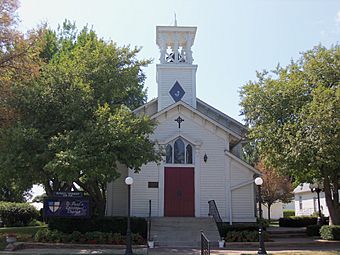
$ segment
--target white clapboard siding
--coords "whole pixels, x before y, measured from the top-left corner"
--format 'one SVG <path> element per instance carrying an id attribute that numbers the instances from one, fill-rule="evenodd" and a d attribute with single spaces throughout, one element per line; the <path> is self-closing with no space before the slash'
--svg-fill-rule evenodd
<path id="1" fill-rule="evenodd" d="M 149 213 L 149 200 L 153 201 L 152 202 L 152 216 L 159 216 L 158 199 L 159 192 L 159 188 L 148 188 L 148 182 L 159 182 L 159 173 L 158 166 L 154 163 L 149 163 L 143 167 L 139 173 L 135 173 L 134 171 L 130 170 L 130 175 L 134 180 L 131 191 L 132 192 L 131 209 L 131 214 L 135 216 L 142 217 L 147 217 Z"/>
<path id="2" fill-rule="evenodd" d="M 126 216 L 127 214 L 127 187 L 125 183 L 125 179 L 128 175 L 128 171 L 127 167 L 122 165 L 118 165 L 118 167 L 117 171 L 121 174 L 119 178 L 114 181 L 115 182 L 108 183 L 107 190 L 107 194 L 106 215 L 109 216 Z"/>
<path id="3" fill-rule="evenodd" d="M 151 138 L 157 142 L 160 146 L 164 146 L 169 142 L 181 137 L 193 145 L 194 161 L 192 165 L 187 165 L 195 168 L 195 215 L 199 217 L 207 217 L 209 211 L 208 200 L 215 200 L 221 216 L 223 220 L 228 221 L 232 218 L 232 221 L 250 222 L 255 220 L 254 213 L 254 193 L 252 181 L 254 172 L 248 167 L 241 163 L 226 152 L 229 148 L 229 140 L 230 136 L 228 132 L 222 128 L 191 110 L 183 105 L 178 105 L 168 109 L 155 117 L 158 124 Z M 149 200 L 152 200 L 152 216 L 164 216 L 164 194 L 163 190 L 164 180 L 164 167 L 169 166 L 181 166 L 162 162 L 160 164 L 150 163 L 142 167 L 140 173 L 134 173 L 131 169 L 128 174 L 134 178 L 134 183 L 132 186 L 132 215 L 145 217 L 148 216 L 149 206 Z M 148 188 L 148 182 L 159 182 L 159 188 Z M 178 123 L 174 121 L 179 116 L 185 121 L 181 123 L 181 129 L 178 128 Z M 205 153 L 208 157 L 207 163 L 203 160 Z M 235 185 L 242 185 L 235 189 Z"/>
<path id="4" fill-rule="evenodd" d="M 253 221 L 255 220 L 254 209 L 254 201 L 253 192 L 254 187 L 252 183 L 245 186 L 239 188 L 232 191 L 232 209 L 233 221 L 236 222 L 246 222 Z"/>
<path id="5" fill-rule="evenodd" d="M 169 92 L 177 80 L 185 92 L 184 96 L 181 100 L 194 107 L 196 107 L 196 90 L 195 92 L 196 84 L 196 75 L 197 65 L 174 65 L 164 64 L 166 65 L 158 64 L 157 67 L 157 72 L 158 94 L 158 109 L 159 111 L 170 105 L 174 103 L 174 101 L 170 95 Z"/>

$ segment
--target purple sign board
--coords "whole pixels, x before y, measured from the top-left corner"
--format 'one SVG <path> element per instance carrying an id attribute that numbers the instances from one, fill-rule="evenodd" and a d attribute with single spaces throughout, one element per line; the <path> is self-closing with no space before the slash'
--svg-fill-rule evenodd
<path id="1" fill-rule="evenodd" d="M 83 218 L 90 217 L 90 208 L 89 199 L 86 197 L 55 197 L 53 198 L 46 198 L 44 201 L 44 216 L 47 217 L 70 217 Z"/>

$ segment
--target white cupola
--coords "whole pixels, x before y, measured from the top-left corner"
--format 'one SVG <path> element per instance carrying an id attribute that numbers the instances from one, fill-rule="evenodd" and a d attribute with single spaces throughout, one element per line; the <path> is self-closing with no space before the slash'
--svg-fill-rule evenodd
<path id="1" fill-rule="evenodd" d="M 177 26 L 176 21 L 174 26 L 156 26 L 156 42 L 160 50 L 160 57 L 159 59 L 160 63 L 156 65 L 157 73 L 158 95 L 158 111 L 160 111 L 168 106 L 181 100 L 192 107 L 196 108 L 196 77 L 197 65 L 193 65 L 193 60 L 191 47 L 193 46 L 197 27 L 189 27 Z"/>

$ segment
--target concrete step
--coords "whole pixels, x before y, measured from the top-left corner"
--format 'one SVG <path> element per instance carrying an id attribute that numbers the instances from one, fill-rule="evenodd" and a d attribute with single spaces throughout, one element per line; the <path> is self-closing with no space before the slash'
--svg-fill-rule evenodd
<path id="1" fill-rule="evenodd" d="M 267 232 L 269 233 L 271 239 L 272 238 L 300 238 L 307 237 L 306 230 L 306 228 L 268 228 Z"/>
<path id="2" fill-rule="evenodd" d="M 151 222 L 151 238 L 153 238 L 156 246 L 165 247 L 199 247 L 200 245 L 201 233 L 201 229 L 210 241 L 213 247 L 217 247 L 219 236 L 216 224 L 212 218 L 202 218 L 180 217 L 160 217 L 158 218 L 153 218 Z"/>
<path id="3" fill-rule="evenodd" d="M 156 240 L 155 245 L 157 247 L 163 247 L 184 248 L 200 248 L 201 246 L 201 245 L 200 241 L 167 241 L 157 242 Z M 218 242 L 216 241 L 214 242 L 210 242 L 210 248 L 218 248 Z"/>

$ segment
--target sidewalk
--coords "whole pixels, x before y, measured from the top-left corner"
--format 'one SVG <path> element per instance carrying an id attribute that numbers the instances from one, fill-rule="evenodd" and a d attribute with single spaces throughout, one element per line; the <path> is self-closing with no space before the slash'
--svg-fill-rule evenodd
<path id="1" fill-rule="evenodd" d="M 122 249 L 118 250 L 108 249 L 52 249 L 26 249 L 21 251 L 7 252 L 1 251 L 0 254 L 4 254 L 8 255 L 15 254 L 38 255 L 59 254 L 69 255 L 84 254 L 124 254 L 126 250 Z M 142 249 L 134 250 L 134 254 L 139 255 L 200 255 L 200 249 L 180 248 L 155 248 L 148 251 L 146 249 Z M 309 249 L 291 249 L 281 248 L 267 249 L 267 253 L 273 254 L 281 252 L 285 252 L 289 253 L 296 252 L 303 252 L 307 254 L 313 254 L 313 251 L 319 251 L 336 250 L 340 251 L 340 247 L 336 248 L 324 247 L 313 247 Z M 257 254 L 257 249 L 250 250 L 212 250 L 210 254 L 213 255 L 230 255 L 253 254 Z"/>
<path id="2" fill-rule="evenodd" d="M 39 255 L 56 254 L 72 255 L 79 254 L 125 254 L 125 246 L 101 245 L 84 245 L 70 244 L 22 243 L 24 249 L 13 251 L 0 251 L 0 254 L 4 254 L 8 255 L 13 254 Z M 293 239 L 287 238 L 286 240 L 282 240 L 275 242 L 266 242 L 265 245 L 267 252 L 273 254 L 280 252 L 286 252 L 290 253 L 295 251 L 304 252 L 307 254 L 313 254 L 313 251 L 330 251 L 328 250 L 340 251 L 340 241 L 327 241 L 310 238 L 297 238 Z M 197 248 L 175 248 L 167 247 L 148 249 L 144 246 L 134 246 L 134 253 L 138 255 L 199 255 L 201 251 Z M 213 248 L 211 251 L 211 255 L 224 255 L 253 254 L 257 254 L 258 246 L 258 242 L 251 242 L 249 243 L 227 243 L 226 248 L 222 249 L 217 249 Z"/>

